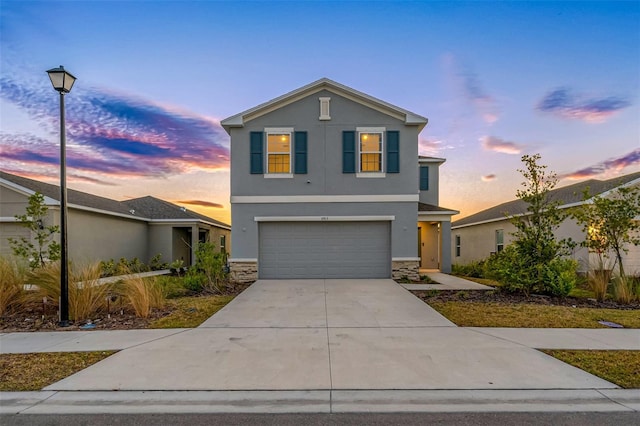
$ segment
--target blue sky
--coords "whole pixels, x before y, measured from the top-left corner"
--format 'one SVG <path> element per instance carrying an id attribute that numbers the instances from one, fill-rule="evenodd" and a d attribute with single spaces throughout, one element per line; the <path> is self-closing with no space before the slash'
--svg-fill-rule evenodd
<path id="1" fill-rule="evenodd" d="M 3 170 L 56 183 L 57 175 L 58 103 L 44 71 L 62 64 L 79 79 L 67 99 L 69 187 L 117 199 L 153 195 L 182 204 L 218 219 L 229 221 L 228 138 L 218 121 L 324 76 L 429 118 L 429 124 L 420 135 L 421 154 L 447 158 L 441 169 L 441 205 L 462 211 L 460 217 L 513 198 L 521 180 L 517 172 L 522 154 L 541 153 L 545 165 L 562 176 L 561 185 L 591 177 L 605 179 L 640 170 L 640 2 L 321 2 L 19 1 L 3 0 L 0 9 L 0 159 Z"/>

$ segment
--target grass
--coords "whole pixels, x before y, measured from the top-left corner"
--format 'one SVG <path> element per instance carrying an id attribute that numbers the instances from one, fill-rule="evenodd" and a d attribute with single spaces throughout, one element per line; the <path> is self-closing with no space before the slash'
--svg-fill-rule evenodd
<path id="1" fill-rule="evenodd" d="M 163 306 L 165 301 L 162 289 L 154 278 L 143 278 L 133 276 L 122 281 L 119 286 L 122 295 L 129 305 L 131 305 L 138 317 L 148 318 L 153 308 L 159 308 Z"/>
<path id="2" fill-rule="evenodd" d="M 11 259 L 0 256 L 0 315 L 15 305 L 19 304 L 23 292 L 22 288 L 25 281 L 26 273 L 26 268 L 14 259 Z"/>
<path id="3" fill-rule="evenodd" d="M 493 287 L 499 287 L 500 285 L 501 284 L 497 281 L 492 279 L 487 278 L 483 278 L 464 276 L 459 276 L 459 277 L 469 281 L 472 281 L 481 284 Z"/>
<path id="4" fill-rule="evenodd" d="M 36 391 L 65 378 L 115 353 L 114 351 L 100 351 L 98 352 L 68 352 L 46 353 L 12 354 L 0 354 L 0 391 Z"/>
<path id="5" fill-rule="evenodd" d="M 189 328 L 196 327 L 222 308 L 234 298 L 234 296 L 225 296 L 211 295 L 209 296 L 201 296 L 185 297 L 167 300 L 166 304 L 175 306 L 175 310 L 169 315 L 153 322 L 148 326 L 151 328 Z"/>
<path id="6" fill-rule="evenodd" d="M 462 302 L 439 302 L 435 301 L 428 304 L 458 326 L 473 327 L 504 327 L 527 328 L 608 328 L 598 323 L 600 319 L 620 324 L 627 328 L 640 328 L 640 313 L 636 310 L 625 310 L 590 308 L 575 308 L 567 306 L 553 306 L 529 304 L 520 304 L 508 305 L 500 303 Z"/>
<path id="7" fill-rule="evenodd" d="M 543 352 L 565 362 L 615 384 L 623 388 L 630 389 L 635 389 L 640 388 L 640 351 L 635 350 L 544 350 Z"/>

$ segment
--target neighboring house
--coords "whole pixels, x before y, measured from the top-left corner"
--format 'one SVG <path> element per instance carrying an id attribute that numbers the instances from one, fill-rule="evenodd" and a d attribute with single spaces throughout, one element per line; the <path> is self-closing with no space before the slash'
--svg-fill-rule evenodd
<path id="1" fill-rule="evenodd" d="M 521 215 L 526 213 L 527 207 L 526 203 L 518 199 L 498 205 L 453 222 L 452 227 L 452 255 L 454 264 L 465 264 L 487 258 L 490 255 L 500 251 L 515 239 L 512 234 L 516 231 L 515 226 L 506 217 L 510 215 Z M 549 191 L 549 199 L 559 201 L 562 209 L 576 208 L 584 204 L 583 197 L 583 191 L 588 187 L 591 195 L 607 196 L 610 191 L 621 185 L 640 185 L 640 172 L 603 181 L 592 179 Z M 567 218 L 554 233 L 558 239 L 569 238 L 578 243 L 584 241 L 585 236 L 581 226 L 573 219 Z M 630 245 L 628 254 L 624 258 L 625 270 L 631 273 L 640 271 L 640 247 Z M 589 268 L 589 261 L 593 262 L 586 248 L 578 246 L 574 250 L 572 257 L 579 262 L 579 270 L 585 273 Z"/>
<path id="2" fill-rule="evenodd" d="M 444 159 L 418 156 L 418 135 L 428 122 L 426 118 L 387 103 L 328 79 L 322 79 L 224 120 L 220 123 L 231 136 L 231 195 L 234 253 L 229 263 L 234 278 L 241 281 L 276 278 L 398 278 L 404 276 L 417 279 L 420 266 L 450 271 L 450 217 L 459 212 L 438 207 L 439 168 Z"/>
<path id="3" fill-rule="evenodd" d="M 183 259 L 185 266 L 195 262 L 194 251 L 197 241 L 211 241 L 221 250 L 229 252 L 230 226 L 171 203 L 150 196 L 124 201 L 118 201 L 74 190 L 68 188 L 68 237 L 69 257 L 74 261 L 81 262 L 136 257 L 146 263 L 155 255 L 161 254 L 163 263 Z M 0 255 L 11 254 L 8 237 L 19 237 L 32 238 L 30 231 L 15 220 L 15 215 L 24 215 L 29 196 L 37 192 L 45 195 L 45 203 L 49 208 L 49 216 L 46 220 L 46 225 L 59 225 L 59 186 L 49 184 L 0 171 Z"/>

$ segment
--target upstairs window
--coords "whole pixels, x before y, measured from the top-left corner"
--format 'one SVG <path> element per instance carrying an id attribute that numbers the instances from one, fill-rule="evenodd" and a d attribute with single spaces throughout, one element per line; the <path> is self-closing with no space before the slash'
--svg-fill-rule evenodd
<path id="1" fill-rule="evenodd" d="M 429 190 L 429 167 L 427 166 L 420 166 L 419 185 L 420 191 L 425 191 Z"/>
<path id="2" fill-rule="evenodd" d="M 291 174 L 291 131 L 277 130 L 267 130 L 267 173 L 274 174 Z"/>
<path id="3" fill-rule="evenodd" d="M 368 131 L 366 132 L 359 132 L 359 171 L 363 173 L 375 172 L 379 173 L 383 171 L 383 132 L 374 132 Z"/>

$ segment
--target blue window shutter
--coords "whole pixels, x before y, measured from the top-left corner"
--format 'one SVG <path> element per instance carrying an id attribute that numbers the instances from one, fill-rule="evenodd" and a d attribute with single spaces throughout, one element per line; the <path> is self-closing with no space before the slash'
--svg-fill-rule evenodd
<path id="1" fill-rule="evenodd" d="M 250 174 L 264 174 L 263 160 L 264 162 L 263 149 L 263 132 L 250 132 Z"/>
<path id="2" fill-rule="evenodd" d="M 429 190 L 429 167 L 427 166 L 421 166 L 420 169 L 420 190 L 423 191 Z"/>
<path id="3" fill-rule="evenodd" d="M 399 173 L 400 164 L 399 151 L 399 131 L 387 131 L 386 137 L 387 141 L 387 150 L 386 148 L 387 156 L 387 161 L 386 159 L 387 167 L 387 173 Z"/>
<path id="4" fill-rule="evenodd" d="M 294 138 L 295 148 L 294 146 L 295 153 L 294 162 L 294 174 L 307 174 L 307 131 L 296 131 Z"/>
<path id="5" fill-rule="evenodd" d="M 356 150 L 355 131 L 343 131 L 343 173 L 355 173 L 356 163 Z"/>

